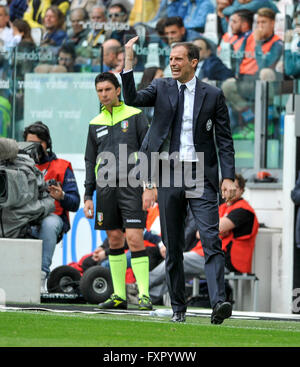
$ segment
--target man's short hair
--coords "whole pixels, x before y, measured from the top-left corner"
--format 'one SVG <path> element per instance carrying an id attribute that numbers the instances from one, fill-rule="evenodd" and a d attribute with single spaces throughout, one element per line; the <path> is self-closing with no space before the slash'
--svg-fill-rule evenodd
<path id="1" fill-rule="evenodd" d="M 169 17 L 165 18 L 164 28 L 168 27 L 169 26 L 176 25 L 180 28 L 184 27 L 183 19 L 179 16 L 175 16 L 173 17 Z"/>
<path id="2" fill-rule="evenodd" d="M 206 49 L 209 50 L 213 51 L 212 45 L 207 39 L 203 37 L 200 37 L 192 40 L 194 41 L 192 42 L 200 40 L 204 42 L 206 46 Z"/>
<path id="3" fill-rule="evenodd" d="M 67 44 L 63 44 L 60 48 L 58 52 L 58 56 L 61 52 L 68 54 L 70 54 L 73 60 L 77 59 L 76 58 L 76 52 L 74 46 L 71 44 L 65 43 Z"/>
<path id="4" fill-rule="evenodd" d="M 118 7 L 120 8 L 122 13 L 124 13 L 125 16 L 126 14 L 126 21 L 128 20 L 128 16 L 129 16 L 127 8 L 121 3 L 114 3 L 110 5 L 108 11 L 109 14 L 109 11 L 111 8 Z"/>
<path id="5" fill-rule="evenodd" d="M 70 20 L 72 16 L 73 13 L 74 15 L 74 13 L 79 11 L 81 13 L 82 17 L 82 21 L 87 21 L 89 19 L 89 15 L 86 9 L 81 7 L 76 7 L 78 8 L 73 8 L 70 12 Z"/>
<path id="6" fill-rule="evenodd" d="M 173 44 L 172 43 L 171 49 L 173 49 L 177 47 L 182 46 L 186 48 L 188 53 L 187 54 L 189 61 L 196 59 L 199 61 L 199 49 L 197 46 L 190 42 L 178 42 Z"/>
<path id="7" fill-rule="evenodd" d="M 276 14 L 272 9 L 268 8 L 260 8 L 257 13 L 258 16 L 266 17 L 270 19 L 275 21 L 276 15 Z"/>
<path id="8" fill-rule="evenodd" d="M 95 79 L 95 86 L 100 82 L 108 81 L 112 83 L 115 87 L 116 89 L 121 86 L 117 78 L 114 74 L 114 73 L 107 72 L 103 72 L 103 73 L 98 74 Z"/>
<path id="9" fill-rule="evenodd" d="M 234 14 L 238 15 L 243 21 L 248 23 L 250 29 L 252 28 L 254 17 L 254 13 L 249 10 L 245 9 L 241 9 L 243 10 L 238 10 L 233 13 Z"/>
<path id="10" fill-rule="evenodd" d="M 242 190 L 244 190 L 246 184 L 246 180 L 244 178 L 241 174 L 235 174 L 235 180 L 237 180 L 239 188 Z"/>

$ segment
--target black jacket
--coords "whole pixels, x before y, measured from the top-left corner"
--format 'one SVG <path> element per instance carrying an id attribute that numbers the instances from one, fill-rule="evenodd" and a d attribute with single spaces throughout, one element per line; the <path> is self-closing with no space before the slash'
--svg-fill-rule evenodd
<path id="1" fill-rule="evenodd" d="M 196 152 L 204 152 L 204 175 L 211 183 L 217 192 L 219 187 L 218 168 L 218 161 L 219 159 L 222 177 L 234 180 L 235 174 L 234 148 L 231 134 L 229 116 L 224 96 L 221 90 L 217 88 L 204 83 L 197 79 L 196 84 L 195 98 L 193 118 L 193 138 Z M 140 91 L 136 91 L 135 84 L 132 71 L 125 73 L 121 73 L 124 99 L 126 104 L 134 106 L 149 107 L 154 105 L 154 116 L 150 127 L 142 145 L 141 151 L 148 155 L 149 160 L 152 152 L 159 152 L 164 142 L 167 138 L 176 113 L 178 100 L 178 90 L 177 81 L 171 78 L 154 79 L 148 87 Z"/>
<path id="2" fill-rule="evenodd" d="M 86 175 L 85 186 L 85 200 L 92 198 L 93 193 L 96 188 L 96 174 L 102 169 L 108 170 L 108 162 L 103 159 L 104 155 L 100 156 L 103 153 L 111 154 L 115 157 L 116 179 L 127 178 L 128 171 L 134 167 L 134 163 L 131 165 L 127 164 L 127 169 L 124 173 L 124 177 L 120 177 L 119 166 L 120 158 L 119 153 L 121 148 L 120 145 L 126 146 L 127 156 L 122 158 L 128 158 L 131 154 L 139 151 L 143 140 L 148 129 L 148 123 L 141 110 L 128 106 L 121 102 L 120 106 L 113 107 L 112 114 L 104 107 L 102 107 L 101 113 L 94 118 L 90 122 L 85 154 Z"/>

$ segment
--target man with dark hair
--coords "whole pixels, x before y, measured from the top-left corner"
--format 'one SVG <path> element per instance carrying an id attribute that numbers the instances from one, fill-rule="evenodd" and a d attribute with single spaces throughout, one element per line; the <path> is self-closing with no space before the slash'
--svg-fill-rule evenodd
<path id="1" fill-rule="evenodd" d="M 132 68 L 133 46 L 139 37 L 134 37 L 125 46 L 126 53 L 124 70 L 121 75 L 125 101 L 132 106 L 154 106 L 154 117 L 142 147 L 142 152 L 146 154 L 150 163 L 154 151 L 156 159 L 156 165 L 161 171 L 158 176 L 149 171 L 144 185 L 143 202 L 144 209 L 151 207 L 156 199 L 156 184 L 158 191 L 158 201 L 162 232 L 162 240 L 167 249 L 166 260 L 166 275 L 173 313 L 172 322 L 184 322 L 186 310 L 184 271 L 183 267 L 184 227 L 187 205 L 191 207 L 203 244 L 205 255 L 205 269 L 212 309 L 211 323 L 220 323 L 231 315 L 232 305 L 225 301 L 224 257 L 219 236 L 218 191 L 219 193 L 218 164 L 219 160 L 223 181 L 221 191 L 224 198 L 229 201 L 235 196 L 234 176 L 235 172 L 234 151 L 230 128 L 229 116 L 222 91 L 198 80 L 195 73 L 199 59 L 199 50 L 194 44 L 185 42 L 174 44 L 171 49 L 170 58 L 171 78 L 154 79 L 150 85 L 142 90 L 136 91 Z M 204 172 L 200 185 L 204 190 L 189 187 L 190 183 L 182 172 L 182 168 L 187 162 L 191 163 L 193 173 L 197 176 L 200 165 Z M 176 174 L 180 174 L 181 184 L 175 180 Z M 163 179 L 170 178 L 165 186 Z"/>
<path id="2" fill-rule="evenodd" d="M 107 13 L 108 20 L 110 27 L 106 33 L 106 39 L 112 38 L 117 40 L 121 43 L 122 47 L 131 37 L 136 35 L 136 32 L 134 28 L 128 24 L 128 19 L 129 15 L 127 10 L 125 6 L 121 3 L 115 3 L 110 6 Z"/>
<path id="3" fill-rule="evenodd" d="M 229 78 L 234 76 L 233 72 L 228 68 L 224 64 L 217 56 L 213 53 L 211 44 L 205 38 L 200 38 L 193 41 L 193 44 L 199 48 L 199 61 L 196 72 L 196 76 L 201 80 L 205 79 L 206 80 L 218 80 L 223 81 Z"/>
<path id="4" fill-rule="evenodd" d="M 58 64 L 65 67 L 68 73 L 69 72 L 75 72 L 74 66 L 75 62 L 76 56 L 75 50 L 72 44 L 65 44 L 59 49 L 58 56 Z"/>
<path id="5" fill-rule="evenodd" d="M 169 76 L 170 74 L 169 65 L 168 67 L 169 62 L 170 48 L 173 43 L 180 42 L 190 42 L 201 37 L 201 34 L 197 32 L 192 29 L 186 29 L 184 25 L 183 20 L 180 16 L 175 16 L 173 17 L 162 18 L 158 24 L 160 40 L 160 46 L 163 51 L 160 57 L 160 62 L 163 67 L 167 69 L 164 70 L 165 75 Z"/>
<path id="6" fill-rule="evenodd" d="M 63 159 L 57 158 L 55 154 L 52 150 L 52 141 L 49 129 L 46 125 L 39 121 L 25 128 L 23 136 L 24 140 L 28 142 L 37 142 L 41 144 L 43 149 L 44 154 L 37 166 L 44 174 L 45 180 L 50 182 L 48 189 L 51 197 L 55 199 L 55 212 L 43 219 L 39 227 L 32 227 L 32 236 L 43 240 L 42 251 L 42 291 L 46 292 L 46 280 L 50 272 L 50 268 L 55 248 L 59 238 L 70 229 L 69 215 L 69 211 L 76 212 L 80 204 L 80 197 L 75 177 L 72 168 L 71 163 Z"/>
<path id="7" fill-rule="evenodd" d="M 113 284 L 114 292 L 111 297 L 98 306 L 102 309 L 127 309 L 125 280 L 127 261 L 124 247 L 125 237 L 131 253 L 131 265 L 139 290 L 139 309 L 152 310 L 152 305 L 149 295 L 149 260 L 144 246 L 143 235 L 146 217 L 142 207 L 142 188 L 129 186 L 128 174 L 134 166 L 129 160 L 140 148 L 145 135 L 148 129 L 148 125 L 140 109 L 135 108 L 125 105 L 120 99 L 121 88 L 117 78 L 113 73 L 105 72 L 98 75 L 95 80 L 96 91 L 102 106 L 100 114 L 90 121 L 85 156 L 86 173 L 84 203 L 84 212 L 86 217 L 91 219 L 95 217 L 95 229 L 106 231 L 110 247 L 109 256 L 109 261 Z M 94 211 L 93 194 L 96 189 L 96 207 Z M 122 152 L 123 147 L 126 151 Z"/>
<path id="8" fill-rule="evenodd" d="M 275 12 L 269 8 L 260 8 L 257 13 L 257 23 L 253 32 L 251 28 L 245 31 L 239 26 L 235 27 L 235 21 L 251 26 L 245 19 L 245 12 L 250 12 L 246 10 L 239 10 L 231 16 L 231 26 L 235 34 L 236 38 L 232 43 L 233 47 L 232 55 L 235 62 L 232 68 L 235 74 L 235 79 L 229 78 L 223 83 L 222 88 L 225 96 L 233 110 L 241 114 L 242 120 L 249 126 L 245 126 L 245 130 L 240 132 L 242 137 L 249 133 L 249 136 L 253 135 L 254 124 L 248 124 L 254 120 L 254 114 L 252 111 L 255 95 L 255 81 L 258 79 L 269 81 L 275 81 L 276 77 L 275 68 L 283 53 L 283 43 L 279 36 L 274 34 L 275 18 Z"/>
<path id="9" fill-rule="evenodd" d="M 235 76 L 240 73 L 241 64 L 243 63 L 242 68 L 249 70 L 253 69 L 253 62 L 250 60 L 244 60 L 244 50 L 250 46 L 251 42 L 252 29 L 253 19 L 253 13 L 247 10 L 239 10 L 231 16 L 230 20 L 231 32 L 227 32 L 223 35 L 222 39 L 218 48 L 218 55 L 233 71 Z"/>
<path id="10" fill-rule="evenodd" d="M 188 42 L 194 40 L 195 38 L 199 38 L 200 34 L 197 32 L 191 29 L 186 29 L 183 22 L 182 18 L 178 16 L 174 16 L 176 17 L 170 17 L 165 19 L 164 26 L 164 34 L 168 41 L 169 46 L 170 45 L 175 42 Z"/>

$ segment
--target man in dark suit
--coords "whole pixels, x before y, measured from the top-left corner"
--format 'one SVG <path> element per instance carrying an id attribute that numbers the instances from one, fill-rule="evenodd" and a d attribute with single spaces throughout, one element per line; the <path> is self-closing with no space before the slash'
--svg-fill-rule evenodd
<path id="1" fill-rule="evenodd" d="M 156 183 L 158 187 L 158 198 L 163 242 L 167 248 L 166 261 L 166 274 L 173 312 L 172 322 L 184 322 L 186 313 L 185 284 L 183 266 L 184 228 L 187 205 L 191 207 L 199 231 L 205 254 L 205 270 L 208 284 L 210 300 L 212 308 L 211 323 L 220 324 L 225 319 L 231 316 L 232 308 L 231 304 L 225 301 L 224 266 L 224 255 L 221 249 L 221 241 L 219 237 L 218 190 L 218 157 L 223 180 L 221 191 L 225 200 L 230 200 L 235 194 L 234 178 L 235 174 L 233 141 L 231 135 L 228 113 L 223 94 L 221 90 L 201 82 L 194 76 L 199 58 L 199 49 L 191 43 L 178 43 L 173 45 L 170 54 L 170 66 L 173 78 L 156 79 L 144 90 L 136 91 L 132 67 L 133 57 L 133 46 L 139 37 L 134 37 L 125 44 L 125 66 L 122 75 L 123 92 L 126 104 L 137 106 L 155 106 L 153 121 L 143 142 L 141 150 L 150 158 L 151 153 L 160 152 L 159 169 L 163 167 L 163 153 L 167 154 L 169 159 L 174 156 L 180 159 L 170 164 L 170 177 L 175 175 L 177 165 L 187 161 L 192 162 L 193 168 L 197 167 L 197 162 L 203 158 L 204 166 L 204 191 L 196 197 L 190 196 L 185 183 L 178 187 L 171 178 L 169 188 L 158 182 L 153 182 L 153 176 L 148 175 L 148 181 L 144 182 L 143 205 L 144 211 L 156 201 Z M 164 177 L 164 172 L 160 172 L 160 177 Z"/>

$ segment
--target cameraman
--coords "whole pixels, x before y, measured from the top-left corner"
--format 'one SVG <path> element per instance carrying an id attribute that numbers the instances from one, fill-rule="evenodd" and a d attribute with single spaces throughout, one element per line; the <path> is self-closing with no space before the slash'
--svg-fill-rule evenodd
<path id="1" fill-rule="evenodd" d="M 43 155 L 40 159 L 40 162 L 36 165 L 42 173 L 43 171 L 45 181 L 49 184 L 48 189 L 51 197 L 55 199 L 55 212 L 44 218 L 39 226 L 32 227 L 32 236 L 43 240 L 42 255 L 41 291 L 46 292 L 45 286 L 47 277 L 50 272 L 50 267 L 56 244 L 61 235 L 67 232 L 70 228 L 69 215 L 69 211 L 77 212 L 80 204 L 80 197 L 75 177 L 72 168 L 71 163 L 65 160 L 57 158 L 52 151 L 52 141 L 48 127 L 40 121 L 38 121 L 25 128 L 23 136 L 25 141 L 30 142 L 39 142 L 43 148 Z"/>

